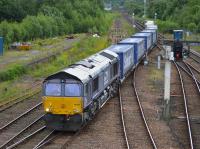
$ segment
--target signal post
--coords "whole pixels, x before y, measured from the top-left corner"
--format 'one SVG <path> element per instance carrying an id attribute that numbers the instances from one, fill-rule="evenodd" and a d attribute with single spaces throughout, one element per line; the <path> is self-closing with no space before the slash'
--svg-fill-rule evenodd
<path id="1" fill-rule="evenodd" d="M 164 48 L 166 52 L 165 59 L 166 57 L 165 66 L 164 81 L 164 102 L 163 117 L 164 120 L 169 120 L 170 118 L 170 91 L 171 75 L 171 60 L 173 60 L 173 53 L 170 51 L 172 51 L 171 48 L 172 50 L 171 46 L 164 46 Z"/>

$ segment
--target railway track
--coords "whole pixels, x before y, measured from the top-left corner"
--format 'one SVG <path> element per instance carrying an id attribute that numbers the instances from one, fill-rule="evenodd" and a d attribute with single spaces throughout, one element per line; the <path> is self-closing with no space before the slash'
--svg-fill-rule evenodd
<path id="1" fill-rule="evenodd" d="M 121 118 L 123 126 L 124 136 L 126 143 L 127 148 L 150 148 L 150 146 L 155 149 L 157 148 L 157 146 L 154 139 L 149 126 L 147 122 L 143 108 L 140 99 L 138 95 L 135 81 L 136 75 L 136 69 L 134 73 L 134 74 L 128 77 L 125 81 L 121 88 L 119 92 L 120 98 L 120 99 Z"/>
<path id="2" fill-rule="evenodd" d="M 36 131 L 40 125 L 45 125 L 42 123 L 44 123 L 42 119 L 44 115 L 42 111 L 42 102 L 36 102 L 36 101 L 32 103 L 30 103 L 24 107 L 22 107 L 19 104 L 19 108 L 18 107 L 14 107 L 1 113 L 1 119 L 0 138 L 0 148 L 6 148 L 12 144 L 19 141 L 16 141 L 21 138 L 27 133 L 29 133 L 29 131 Z M 20 107 L 23 109 L 18 109 L 20 108 Z M 25 108 L 29 107 L 28 109 Z M 26 109 L 25 111 L 22 110 Z M 35 105 L 32 104 L 34 103 Z"/>
<path id="3" fill-rule="evenodd" d="M 199 53 L 192 50 L 190 52 L 190 56 L 188 56 L 198 64 L 200 64 L 200 54 Z"/>
<path id="4" fill-rule="evenodd" d="M 199 85 L 189 65 L 188 64 L 183 62 L 182 65 L 180 62 L 178 63 L 175 62 L 175 65 L 179 74 L 180 79 L 181 83 L 183 97 L 184 103 L 185 115 L 188 131 L 188 136 L 190 147 L 191 149 L 196 148 L 200 148 L 200 127 L 198 124 L 200 121 L 199 116 L 200 118 L 200 112 L 199 108 L 200 104 L 199 96 L 200 94 Z"/>
<path id="5" fill-rule="evenodd" d="M 10 121 L 4 125 L 0 128 L 0 133 L 6 129 L 8 127 L 16 122 L 20 119 L 24 117 L 29 114 L 42 105 L 42 102 L 39 103 L 26 111 L 14 119 Z"/>
<path id="6" fill-rule="evenodd" d="M 14 127 L 12 128 L 16 130 L 8 137 L 8 133 L 1 133 L 1 141 L 2 145 L 0 147 L 2 149 L 6 148 L 12 144 L 21 137 L 22 137 L 24 133 L 26 133 L 31 130 L 32 127 L 35 127 L 36 123 L 38 125 L 42 125 L 38 123 L 42 122 L 41 121 L 44 115 L 42 115 L 38 117 L 34 119 L 35 120 L 31 122 L 24 126 L 22 125 L 21 127 L 21 124 L 18 128 Z M 7 134 L 7 137 L 4 137 L 5 134 Z"/>
<path id="7" fill-rule="evenodd" d="M 78 131 L 74 133 L 72 132 L 61 132 L 54 130 L 47 129 L 42 120 L 42 117 L 45 115 L 43 115 L 37 119 L 32 123 L 15 135 L 3 144 L 0 148 L 2 149 L 7 148 L 5 149 L 22 148 L 30 148 L 37 149 L 44 148 L 48 148 L 52 146 L 56 145 L 56 149 L 57 148 L 65 149 L 81 132 L 84 129 L 85 125 Z M 59 141 L 59 144 L 56 144 L 56 141 Z M 38 125 L 37 127 L 33 125 Z M 35 123 L 40 123 L 38 124 Z M 63 140 L 61 141 L 58 140 Z"/>
<path id="8" fill-rule="evenodd" d="M 29 88 L 25 90 L 22 94 L 16 97 L 15 95 L 11 97 L 8 100 L 7 98 L 5 103 L 4 101 L 1 105 L 0 103 L 0 112 L 2 112 L 10 108 L 11 108 L 17 104 L 18 104 L 24 101 L 25 100 L 30 98 L 37 94 L 39 94 L 40 91 L 41 93 L 41 82 L 34 84 Z"/>

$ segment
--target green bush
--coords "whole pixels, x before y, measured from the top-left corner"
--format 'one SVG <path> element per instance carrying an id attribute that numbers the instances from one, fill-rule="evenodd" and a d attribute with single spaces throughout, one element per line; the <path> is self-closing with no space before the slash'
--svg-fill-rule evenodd
<path id="1" fill-rule="evenodd" d="M 14 79 L 26 73 L 26 69 L 25 66 L 19 65 L 15 65 L 6 71 L 4 71 L 0 72 L 0 81 L 5 81 Z"/>
<path id="2" fill-rule="evenodd" d="M 155 22 L 159 25 L 158 26 L 159 31 L 166 33 L 171 33 L 174 31 L 172 30 L 179 29 L 179 27 L 178 23 L 173 22 L 169 21 L 162 21 L 158 20 Z"/>

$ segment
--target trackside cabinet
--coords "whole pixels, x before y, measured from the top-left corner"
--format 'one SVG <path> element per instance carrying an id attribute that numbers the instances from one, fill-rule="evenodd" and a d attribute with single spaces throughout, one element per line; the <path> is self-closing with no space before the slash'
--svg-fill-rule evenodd
<path id="1" fill-rule="evenodd" d="M 3 37 L 0 37 L 0 56 L 3 56 Z"/>
<path id="2" fill-rule="evenodd" d="M 178 41 L 183 40 L 183 30 L 174 30 L 173 32 L 174 40 L 180 40 Z"/>

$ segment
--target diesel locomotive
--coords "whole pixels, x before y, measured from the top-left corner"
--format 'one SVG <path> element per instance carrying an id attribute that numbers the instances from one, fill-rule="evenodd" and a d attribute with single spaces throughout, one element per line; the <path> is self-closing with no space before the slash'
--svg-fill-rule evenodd
<path id="1" fill-rule="evenodd" d="M 134 35 L 127 39 L 123 40 L 117 44 L 109 47 L 103 50 L 64 69 L 54 74 L 49 76 L 44 80 L 43 85 L 43 97 L 42 95 L 43 106 L 45 113 L 44 119 L 47 127 L 57 130 L 72 131 L 76 131 L 82 127 L 85 123 L 93 118 L 97 111 L 103 107 L 107 100 L 114 96 L 118 93 L 118 87 L 124 80 L 127 76 L 138 64 L 141 60 L 157 42 L 157 27 L 155 24 L 154 28 L 146 28 L 144 32 Z"/>

